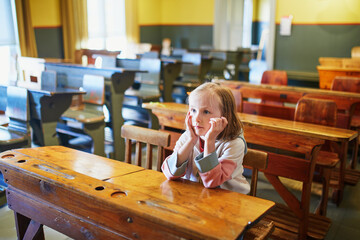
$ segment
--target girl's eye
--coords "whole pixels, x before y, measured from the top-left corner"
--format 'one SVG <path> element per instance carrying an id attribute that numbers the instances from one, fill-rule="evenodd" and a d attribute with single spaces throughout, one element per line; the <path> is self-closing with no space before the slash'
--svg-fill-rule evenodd
<path id="1" fill-rule="evenodd" d="M 206 114 L 210 114 L 210 113 L 208 110 L 204 110 L 205 115 Z"/>

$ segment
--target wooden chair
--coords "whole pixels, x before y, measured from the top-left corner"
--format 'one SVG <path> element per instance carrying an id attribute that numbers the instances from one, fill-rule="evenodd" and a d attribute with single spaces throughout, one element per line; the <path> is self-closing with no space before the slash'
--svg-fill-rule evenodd
<path id="1" fill-rule="evenodd" d="M 331 90 L 340 91 L 353 92 L 360 93 L 360 77 L 355 77 L 341 76 L 337 76 L 332 80 Z"/>
<path id="2" fill-rule="evenodd" d="M 283 85 L 287 85 L 288 83 L 288 79 L 286 71 L 276 70 L 268 70 L 263 73 L 261 80 L 261 84 Z M 262 103 L 267 104 L 275 105 L 279 105 L 283 106 L 284 105 L 282 102 L 278 102 L 262 100 Z"/>
<path id="3" fill-rule="evenodd" d="M 244 157 L 243 162 L 244 167 L 252 170 L 251 180 L 250 191 L 249 195 L 256 196 L 257 187 L 258 175 L 259 170 L 264 170 L 267 168 L 268 160 L 268 153 L 259 150 L 253 149 L 248 149 L 247 153 Z M 246 231 L 244 238 L 245 240 L 256 239 L 267 239 L 271 234 L 274 230 L 275 226 L 273 221 L 268 221 L 262 220 Z M 174 148 L 177 141 L 182 134 L 177 132 L 161 129 L 160 131 L 168 134 L 172 137 L 170 143 L 168 147 L 164 147 L 165 153 L 164 160 L 168 156 L 172 154 Z"/>
<path id="4" fill-rule="evenodd" d="M 268 152 L 268 167 L 263 171 L 265 176 L 274 187 L 287 206 L 277 203 L 273 210 L 264 217 L 264 220 L 274 221 L 275 229 L 270 238 L 275 239 L 304 239 L 308 237 L 316 239 L 324 239 L 330 227 L 331 220 L 323 216 L 310 213 L 310 205 L 311 188 L 315 165 L 318 152 L 324 141 L 319 139 L 302 136 L 288 132 L 281 132 L 273 130 L 264 129 L 250 125 L 246 125 L 244 129 L 244 135 L 249 147 Z M 302 183 L 301 197 L 298 197 L 283 184 L 280 177 L 296 180 Z"/>
<path id="5" fill-rule="evenodd" d="M 69 137 L 81 137 L 86 138 L 86 136 L 90 136 L 92 143 L 92 152 L 97 155 L 105 156 L 104 146 L 105 132 L 104 134 L 105 122 L 105 117 L 103 111 L 105 91 L 104 76 L 88 75 L 84 75 L 83 80 L 83 89 L 87 92 L 83 98 L 83 102 L 84 106 L 79 108 L 71 108 L 64 112 L 61 118 L 65 124 L 59 123 L 57 127 L 57 131 L 60 137 L 63 146 L 68 144 Z M 75 125 L 81 125 L 79 126 L 73 126 Z"/>
<path id="6" fill-rule="evenodd" d="M 243 162 L 244 167 L 252 170 L 251 180 L 250 191 L 249 195 L 256 196 L 257 187 L 258 175 L 259 170 L 264 170 L 267 168 L 268 160 L 268 153 L 254 149 L 248 149 L 247 153 L 244 157 Z M 271 235 L 275 228 L 274 222 L 272 221 L 260 220 L 259 222 L 249 229 L 247 231 L 244 236 L 244 240 L 251 239 L 267 239 Z"/>
<path id="7" fill-rule="evenodd" d="M 31 145 L 30 126 L 29 121 L 30 121 L 29 98 L 28 90 L 24 88 L 12 86 L 8 86 L 6 90 L 7 102 L 6 110 L 6 114 L 9 118 L 9 123 L 7 127 L 0 126 L 0 152 L 11 149 L 15 148 L 30 147 Z"/>
<path id="8" fill-rule="evenodd" d="M 335 102 L 330 100 L 310 98 L 305 97 L 299 100 L 296 106 L 295 112 L 295 116 L 294 120 L 304 122 L 328 126 L 335 127 L 337 118 L 337 106 Z M 340 162 L 337 146 L 333 147 L 331 142 L 326 142 L 322 149 L 319 153 L 316 160 L 316 166 L 319 170 L 323 187 L 322 200 L 318 207 L 317 212 L 321 215 L 326 215 L 328 196 L 330 181 L 331 172 L 336 166 Z"/>
<path id="9" fill-rule="evenodd" d="M 331 90 L 338 91 L 342 91 L 360 93 L 360 77 L 359 77 L 358 77 L 336 76 L 333 81 L 331 86 Z M 351 118 L 350 126 L 348 127 L 352 127 L 356 129 L 360 132 L 360 104 L 356 104 L 358 105 L 354 107 L 354 112 L 352 117 Z M 356 167 L 358 159 L 357 155 L 358 153 L 358 146 L 355 146 L 351 163 L 350 162 L 351 169 L 356 169 Z M 358 175 L 357 180 L 359 177 Z"/>
<path id="10" fill-rule="evenodd" d="M 286 85 L 288 84 L 288 80 L 286 71 L 276 70 L 268 70 L 263 73 L 261 81 L 261 84 L 265 84 L 280 85 Z"/>
<path id="11" fill-rule="evenodd" d="M 152 146 L 157 146 L 157 157 L 156 170 L 161 172 L 161 166 L 164 159 L 163 155 L 163 151 L 164 147 L 168 147 L 170 144 L 170 134 L 165 132 L 160 131 L 141 127 L 129 125 L 123 125 L 121 131 L 121 135 L 125 140 L 126 149 L 125 152 L 125 162 L 131 164 L 132 145 L 131 143 L 133 139 L 136 143 L 135 154 L 135 164 L 141 167 L 142 163 L 142 143 L 146 143 L 146 156 L 145 169 L 152 169 Z"/>
<path id="12" fill-rule="evenodd" d="M 263 170 L 262 171 L 266 169 L 268 164 L 268 153 L 266 152 L 254 149 L 249 149 L 244 157 L 243 162 L 244 167 L 252 170 L 251 181 L 251 186 L 249 195 L 254 196 L 256 196 L 257 187 L 258 175 L 259 170 Z"/>

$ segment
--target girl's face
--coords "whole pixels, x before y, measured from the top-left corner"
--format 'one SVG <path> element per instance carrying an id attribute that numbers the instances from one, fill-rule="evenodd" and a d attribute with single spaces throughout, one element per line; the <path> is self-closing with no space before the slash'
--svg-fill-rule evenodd
<path id="1" fill-rule="evenodd" d="M 191 95 L 189 99 L 189 111 L 191 116 L 192 124 L 193 128 L 198 136 L 205 136 L 211 126 L 210 122 L 210 118 L 220 118 L 222 115 L 221 111 L 218 97 L 209 93 L 208 95 L 206 91 L 198 94 Z"/>

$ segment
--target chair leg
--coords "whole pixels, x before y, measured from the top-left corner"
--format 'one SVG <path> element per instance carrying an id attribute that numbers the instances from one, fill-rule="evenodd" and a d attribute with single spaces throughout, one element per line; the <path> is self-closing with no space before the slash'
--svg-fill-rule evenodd
<path id="1" fill-rule="evenodd" d="M 354 141 L 354 146 L 352 158 L 350 165 L 351 169 L 356 169 L 356 167 L 358 160 L 358 154 L 359 144 L 359 140 L 360 136 L 358 136 Z M 358 129 L 359 134 L 360 133 L 360 129 Z"/>
<path id="2" fill-rule="evenodd" d="M 326 216 L 328 200 L 329 190 L 330 181 L 331 169 L 329 168 L 322 168 L 321 175 L 323 188 L 322 186 L 322 193 L 320 201 L 315 211 L 315 213 L 322 216 Z"/>

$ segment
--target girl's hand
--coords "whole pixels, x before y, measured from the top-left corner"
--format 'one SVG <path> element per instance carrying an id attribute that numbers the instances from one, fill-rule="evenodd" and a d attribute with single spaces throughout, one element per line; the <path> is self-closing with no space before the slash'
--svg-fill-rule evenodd
<path id="1" fill-rule="evenodd" d="M 227 119 L 224 117 L 220 117 L 222 118 L 211 118 L 210 121 L 211 126 L 205 136 L 205 140 L 211 140 L 214 142 L 219 134 L 224 130 L 228 123 Z"/>
<path id="2" fill-rule="evenodd" d="M 186 124 L 186 129 L 190 134 L 190 141 L 191 141 L 193 145 L 195 145 L 198 139 L 198 136 L 196 134 L 194 129 L 192 125 L 192 117 L 190 113 L 191 112 L 188 112 L 186 118 L 185 122 Z"/>

